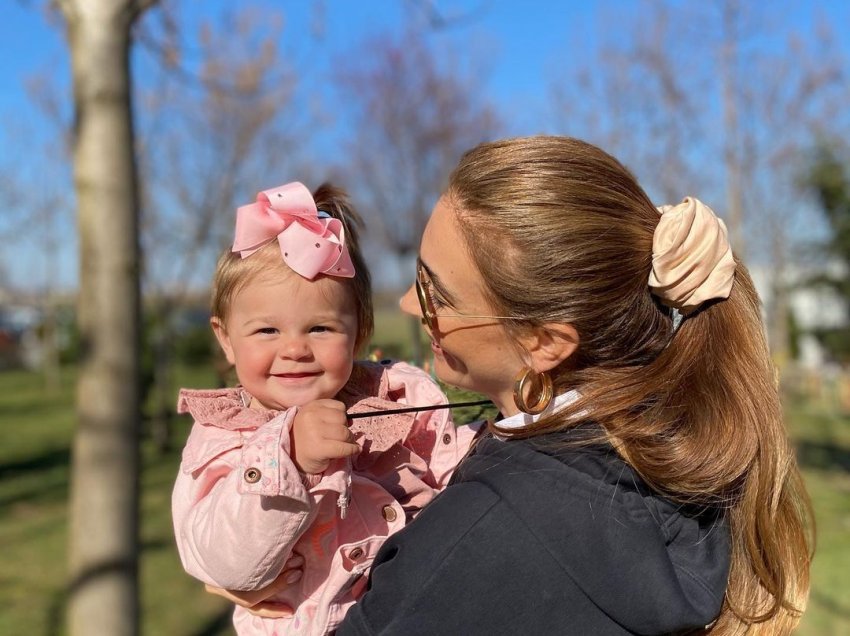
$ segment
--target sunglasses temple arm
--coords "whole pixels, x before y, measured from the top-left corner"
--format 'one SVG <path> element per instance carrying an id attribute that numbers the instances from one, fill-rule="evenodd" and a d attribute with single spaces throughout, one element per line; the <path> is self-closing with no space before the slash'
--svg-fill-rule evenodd
<path id="1" fill-rule="evenodd" d="M 492 405 L 493 403 L 489 400 L 441 404 L 428 406 L 409 407 L 397 409 L 383 410 L 347 414 L 347 419 L 352 420 L 367 417 L 372 417 L 396 414 L 453 408 L 457 408 L 469 406 Z"/>

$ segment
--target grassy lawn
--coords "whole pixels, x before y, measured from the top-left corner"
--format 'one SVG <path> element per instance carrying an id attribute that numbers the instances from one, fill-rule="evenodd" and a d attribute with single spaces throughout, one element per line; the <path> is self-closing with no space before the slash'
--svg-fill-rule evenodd
<path id="1" fill-rule="evenodd" d="M 796 633 L 806 636 L 850 636 L 850 416 L 837 414 L 831 409 L 810 404 L 797 403 L 787 409 L 787 420 L 797 448 L 798 458 L 802 466 L 806 483 L 814 505 L 817 527 L 817 547 L 812 570 L 813 584 L 808 611 Z"/>
<path id="2" fill-rule="evenodd" d="M 0 542 L 3 547 L 3 565 L 0 569 L 0 634 L 54 635 L 64 633 L 65 602 L 63 586 L 66 573 L 67 505 L 70 445 L 74 421 L 73 406 L 73 375 L 65 374 L 61 392 L 54 396 L 45 396 L 39 375 L 12 372 L 0 374 L 0 412 L 2 419 L 0 454 Z M 173 541 L 170 517 L 170 493 L 179 460 L 179 449 L 163 455 L 156 452 L 148 440 L 143 445 L 141 567 L 143 633 L 177 635 L 230 633 L 228 603 L 203 592 L 199 585 L 183 574 Z M 177 383 L 196 386 L 211 386 L 212 375 L 201 371 L 183 372 L 177 376 Z M 189 423 L 179 420 L 174 436 L 178 447 L 186 435 Z"/>
<path id="3" fill-rule="evenodd" d="M 4 549 L 0 571 L 0 634 L 54 635 L 63 633 L 64 607 L 63 584 L 65 576 L 69 447 L 73 428 L 73 375 L 68 372 L 63 379 L 63 390 L 55 396 L 45 396 L 39 376 L 20 372 L 0 373 L 0 543 Z M 850 419 L 812 406 L 797 405 L 789 409 L 789 421 L 816 510 L 818 525 L 818 550 L 813 570 L 814 584 L 810 608 L 798 633 L 805 636 L 850 634 Z M 228 604 L 206 593 L 181 570 L 173 543 L 169 509 L 170 492 L 179 458 L 179 450 L 159 455 L 147 439 L 143 444 L 142 569 L 143 634 L 176 636 L 230 634 Z M 181 370 L 175 384 L 198 387 L 213 385 L 210 372 Z M 185 438 L 189 423 L 180 419 L 174 437 L 178 447 Z"/>

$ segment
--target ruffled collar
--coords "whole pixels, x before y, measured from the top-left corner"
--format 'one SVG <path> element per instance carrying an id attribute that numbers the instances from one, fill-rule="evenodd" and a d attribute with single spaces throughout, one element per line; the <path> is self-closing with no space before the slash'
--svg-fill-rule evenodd
<path id="1" fill-rule="evenodd" d="M 178 413 L 188 413 L 199 423 L 233 431 L 257 429 L 279 416 L 283 411 L 253 409 L 249 407 L 253 398 L 242 386 L 231 388 L 203 390 L 181 389 L 178 399 Z M 395 392 L 390 391 L 388 376 L 381 367 L 362 366 L 358 365 L 349 382 L 336 397 L 345 404 L 349 413 L 392 410 L 404 406 L 392 399 Z M 350 429 L 355 434 L 355 441 L 361 445 L 367 453 L 381 453 L 397 442 L 406 439 L 415 423 L 415 413 L 403 413 L 353 419 Z"/>

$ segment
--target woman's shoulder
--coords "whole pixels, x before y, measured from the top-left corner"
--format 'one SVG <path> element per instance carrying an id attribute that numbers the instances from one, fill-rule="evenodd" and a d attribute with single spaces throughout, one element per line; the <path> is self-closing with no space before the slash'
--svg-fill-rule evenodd
<path id="1" fill-rule="evenodd" d="M 522 439 L 504 440 L 490 436 L 479 441 L 474 451 L 458 468 L 455 482 L 471 481 L 483 483 L 505 498 L 517 498 L 520 502 L 532 499 L 551 499 L 551 505 L 558 506 L 560 502 L 569 501 L 596 507 L 603 505 L 609 515 L 655 524 L 669 523 L 666 517 L 708 514 L 714 523 L 718 511 L 685 506 L 656 491 L 606 442 L 587 440 L 595 438 L 592 424 L 581 430 L 543 435 Z"/>
<path id="2" fill-rule="evenodd" d="M 498 535 L 500 527 L 509 527 L 506 517 L 520 521 L 512 526 L 521 530 L 528 554 L 547 554 L 596 602 L 605 607 L 606 613 L 636 627 L 641 620 L 658 621 L 650 632 L 674 631 L 710 622 L 718 612 L 724 596 L 730 559 L 729 528 L 720 509 L 693 509 L 673 501 L 649 487 L 631 467 L 607 444 L 565 446 L 562 439 L 548 440 L 543 436 L 524 440 L 505 441 L 494 438 L 483 439 L 458 471 L 457 483 L 474 483 L 485 486 L 500 500 L 491 513 L 503 518 L 489 528 L 492 537 Z M 608 604 L 613 593 L 633 598 L 634 605 Z M 668 615 L 662 620 L 651 613 L 663 605 Z M 520 537 L 504 537 L 507 543 Z"/>
<path id="3" fill-rule="evenodd" d="M 723 544 L 707 532 L 701 537 L 690 527 L 673 537 L 645 506 L 643 515 L 624 513 L 624 504 L 603 487 L 595 495 L 589 483 L 601 487 L 607 480 L 582 465 L 580 458 L 593 455 L 592 449 L 577 449 L 575 457 L 567 453 L 547 454 L 538 448 L 540 440 L 508 442 L 490 438 L 481 441 L 474 455 L 465 460 L 460 478 L 430 503 L 410 525 L 388 539 L 374 566 L 371 592 L 350 613 L 346 623 L 354 629 L 340 633 L 378 633 L 381 626 L 392 625 L 395 633 L 458 633 L 481 634 L 533 633 L 669 633 L 701 627 L 714 619 L 723 601 L 729 554 L 716 546 Z M 472 592 L 464 612 L 454 616 L 441 611 L 464 588 Z M 602 460 L 614 472 L 624 465 L 607 455 Z M 516 607 L 533 607 L 535 612 L 517 612 Z"/>
<path id="4" fill-rule="evenodd" d="M 590 484 L 595 492 L 602 484 L 621 486 L 629 492 L 635 491 L 646 494 L 651 491 L 640 478 L 609 444 L 602 442 L 587 442 L 587 428 L 582 431 L 542 435 L 529 438 L 505 440 L 494 436 L 485 437 L 476 446 L 474 452 L 458 470 L 458 480 L 482 481 L 490 484 L 497 490 L 518 485 L 509 476 L 519 470 L 529 482 L 549 481 L 560 482 L 567 480 L 572 484 Z M 570 488 L 571 494 L 577 495 L 581 489 Z"/>

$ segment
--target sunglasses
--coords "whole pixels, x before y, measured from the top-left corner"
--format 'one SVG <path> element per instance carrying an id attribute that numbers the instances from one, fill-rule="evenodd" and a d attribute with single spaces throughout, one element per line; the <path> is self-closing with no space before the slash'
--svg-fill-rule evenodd
<path id="1" fill-rule="evenodd" d="M 436 320 L 438 316 L 435 310 L 433 301 L 430 292 L 432 284 L 421 262 L 417 260 L 417 270 L 415 283 L 415 287 L 422 316 L 425 325 L 432 334 L 436 331 Z M 445 317 L 475 319 L 487 319 L 504 320 L 517 319 L 517 317 L 511 316 L 475 315 L 452 313 L 441 313 L 438 317 Z"/>

